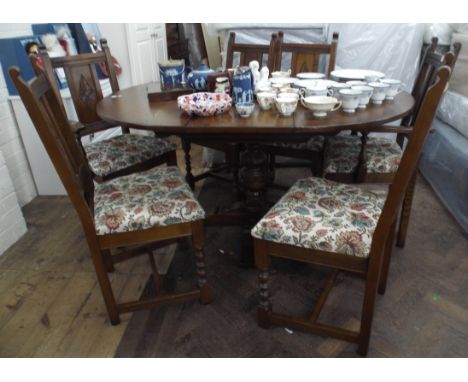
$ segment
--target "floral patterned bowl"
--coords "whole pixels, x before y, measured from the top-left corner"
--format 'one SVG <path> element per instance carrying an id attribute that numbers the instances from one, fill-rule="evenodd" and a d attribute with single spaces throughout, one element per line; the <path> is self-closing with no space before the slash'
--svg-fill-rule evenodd
<path id="1" fill-rule="evenodd" d="M 202 92 L 179 96 L 177 100 L 179 109 L 191 116 L 201 116 L 206 117 L 224 113 L 231 109 L 232 104 L 232 100 L 230 96 L 226 94 Z"/>

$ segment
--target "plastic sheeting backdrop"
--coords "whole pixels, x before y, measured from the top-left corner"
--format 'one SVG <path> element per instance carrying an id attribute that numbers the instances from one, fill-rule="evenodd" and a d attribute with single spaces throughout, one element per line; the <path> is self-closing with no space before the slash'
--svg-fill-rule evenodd
<path id="1" fill-rule="evenodd" d="M 284 30 L 285 34 L 285 40 L 293 42 L 322 42 L 326 40 L 330 41 L 333 32 L 339 32 L 339 38 L 336 64 L 337 68 L 370 69 L 384 72 L 387 78 L 395 78 L 405 82 L 405 90 L 411 91 L 413 83 L 415 79 L 422 47 L 425 28 L 424 24 L 411 23 L 413 24 L 312 24 L 308 25 L 300 24 L 257 25 L 249 24 L 238 25 L 234 24 L 219 24 L 218 30 L 228 36 L 229 31 L 236 31 L 236 40 L 243 43 L 269 44 L 272 31 Z M 209 164 L 213 161 L 212 152 L 208 154 L 205 149 L 204 161 Z M 224 53 L 227 46 L 227 38 L 225 38 Z M 216 160 L 222 159 L 217 157 Z"/>

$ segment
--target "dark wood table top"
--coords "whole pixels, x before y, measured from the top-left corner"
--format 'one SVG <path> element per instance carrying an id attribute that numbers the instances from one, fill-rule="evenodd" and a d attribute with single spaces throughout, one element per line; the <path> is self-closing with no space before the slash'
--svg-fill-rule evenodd
<path id="1" fill-rule="evenodd" d="M 357 110 L 352 114 L 345 114 L 340 110 L 329 113 L 327 117 L 320 119 L 313 116 L 311 112 L 299 104 L 293 116 L 289 117 L 282 117 L 275 110 L 262 111 L 257 104 L 253 115 L 248 118 L 241 118 L 236 112 L 234 107 L 227 113 L 212 117 L 189 117 L 183 114 L 178 110 L 177 101 L 148 102 L 146 85 L 141 85 L 122 90 L 115 96 L 109 96 L 100 101 L 97 106 L 97 114 L 104 120 L 118 124 L 131 125 L 138 128 L 148 129 L 167 134 L 197 136 L 202 138 L 222 135 L 226 137 L 244 137 L 248 139 L 291 138 L 317 134 L 334 134 L 351 128 L 364 131 L 366 127 L 384 124 L 401 118 L 410 112 L 414 104 L 414 98 L 406 92 L 399 93 L 392 102 L 385 101 L 382 106 L 370 105 L 364 110 Z"/>

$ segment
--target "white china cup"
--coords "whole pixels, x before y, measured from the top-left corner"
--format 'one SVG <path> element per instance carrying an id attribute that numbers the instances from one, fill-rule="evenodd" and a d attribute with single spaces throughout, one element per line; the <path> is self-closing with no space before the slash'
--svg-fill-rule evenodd
<path id="1" fill-rule="evenodd" d="M 351 86 L 345 83 L 336 83 L 332 85 L 329 90 L 329 95 L 338 99 L 340 99 L 340 90 L 346 89 L 350 89 L 351 87 Z"/>
<path id="2" fill-rule="evenodd" d="M 359 101 L 358 108 L 363 109 L 365 109 L 369 102 L 373 92 L 373 88 L 369 86 L 365 85 L 355 85 L 357 86 L 352 86 L 352 89 L 358 90 L 362 93 L 359 98 Z"/>
<path id="3" fill-rule="evenodd" d="M 270 110 L 275 103 L 276 93 L 276 92 L 271 91 L 269 92 L 263 92 L 257 93 L 257 100 L 259 105 L 262 110 Z"/>
<path id="4" fill-rule="evenodd" d="M 291 116 L 295 111 L 296 110 L 299 97 L 298 96 L 293 94 L 287 95 L 286 94 L 282 96 L 278 96 L 275 100 L 275 104 L 278 111 L 280 115 L 285 116 Z"/>
<path id="5" fill-rule="evenodd" d="M 347 81 L 346 84 L 352 86 L 350 87 L 356 86 L 367 85 L 367 82 L 366 82 L 359 80 L 349 80 L 351 81 Z"/>
<path id="6" fill-rule="evenodd" d="M 301 102 L 304 107 L 312 111 L 314 116 L 320 118 L 326 117 L 328 112 L 337 110 L 341 107 L 342 101 L 334 97 L 324 96 L 310 96 L 301 99 Z"/>
<path id="7" fill-rule="evenodd" d="M 404 85 L 400 80 L 394 79 L 383 79 L 379 82 L 389 85 L 389 86 L 386 91 L 386 100 L 393 100 L 395 96 L 399 93 Z"/>
<path id="8" fill-rule="evenodd" d="M 358 90 L 354 89 L 343 89 L 338 93 L 340 93 L 340 97 L 342 101 L 342 106 L 343 112 L 348 113 L 354 113 L 359 104 L 360 98 L 362 94 L 362 92 Z"/>
<path id="9" fill-rule="evenodd" d="M 299 95 L 300 93 L 300 89 L 296 88 L 288 87 L 284 87 L 280 89 L 280 93 L 278 94 L 295 94 Z"/>
<path id="10" fill-rule="evenodd" d="M 289 71 L 275 71 L 271 73 L 271 76 L 274 78 L 287 78 L 291 76 L 291 70 L 287 70 Z"/>
<path id="11" fill-rule="evenodd" d="M 368 75 L 364 77 L 364 81 L 368 84 L 372 82 L 376 82 L 380 80 L 380 77 L 376 75 Z"/>
<path id="12" fill-rule="evenodd" d="M 368 85 L 373 88 L 373 93 L 371 97 L 372 104 L 381 105 L 384 99 L 386 98 L 387 90 L 390 86 L 381 82 L 370 82 Z"/>
<path id="13" fill-rule="evenodd" d="M 299 89 L 300 93 L 302 97 L 317 96 L 327 96 L 331 95 L 331 93 L 327 87 L 322 85 L 315 85 L 317 86 L 312 86 Z"/>

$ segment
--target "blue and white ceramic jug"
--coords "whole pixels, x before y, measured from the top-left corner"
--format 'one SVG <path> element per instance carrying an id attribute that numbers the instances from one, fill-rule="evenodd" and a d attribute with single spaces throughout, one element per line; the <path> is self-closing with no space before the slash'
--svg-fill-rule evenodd
<path id="1" fill-rule="evenodd" d="M 206 91 L 208 82 L 207 81 L 208 75 L 215 71 L 204 64 L 201 64 L 196 70 L 194 70 L 188 74 L 187 79 L 188 84 L 194 89 L 200 91 Z"/>
<path id="2" fill-rule="evenodd" d="M 179 84 L 183 82 L 184 73 L 185 71 L 185 60 L 168 60 L 170 61 L 160 62 L 159 64 L 160 78 L 162 86 L 174 86 Z"/>
<path id="3" fill-rule="evenodd" d="M 232 98 L 234 104 L 239 103 L 254 103 L 254 94 L 253 79 L 251 71 L 249 67 L 245 66 L 237 68 L 235 72 L 234 71 L 232 90 Z"/>

